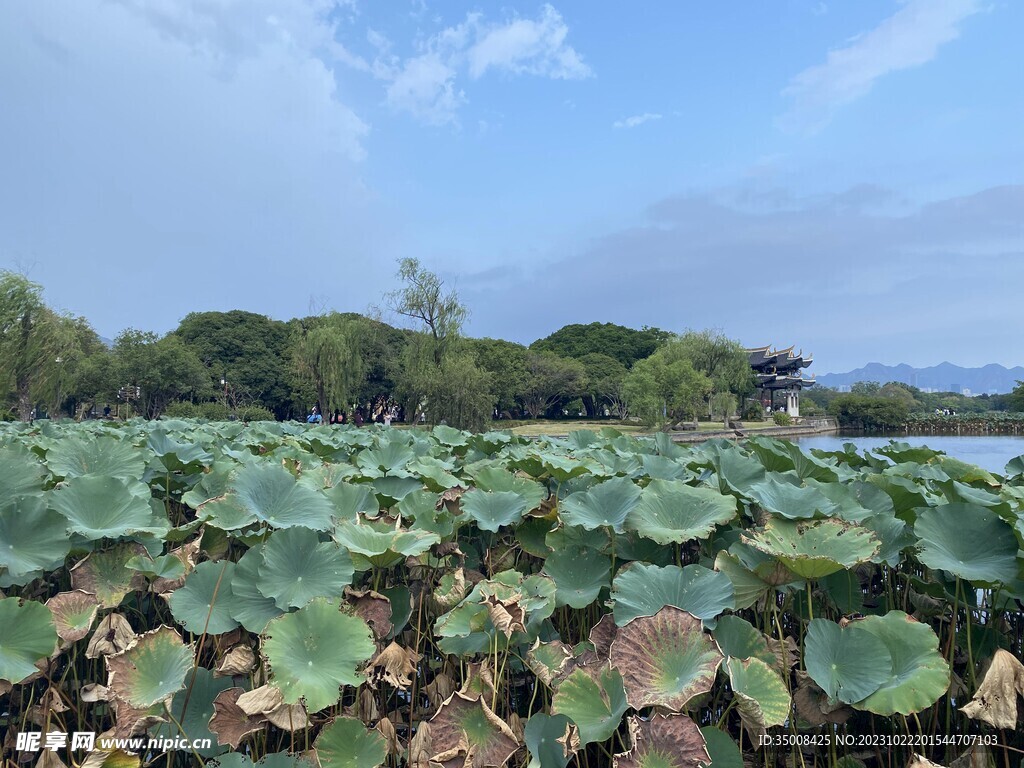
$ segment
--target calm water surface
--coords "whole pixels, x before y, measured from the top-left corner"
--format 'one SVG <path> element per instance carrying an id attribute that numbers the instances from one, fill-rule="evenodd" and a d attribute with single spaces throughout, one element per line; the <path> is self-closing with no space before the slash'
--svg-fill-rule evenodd
<path id="1" fill-rule="evenodd" d="M 879 436 L 852 435 L 820 435 L 794 439 L 802 449 L 817 448 L 827 450 L 841 450 L 844 443 L 853 443 L 861 451 L 886 445 L 892 439 L 918 446 L 923 445 L 941 451 L 960 460 L 980 466 L 987 470 L 1002 474 L 1007 462 L 1024 453 L 1024 437 L 1016 436 L 895 435 Z"/>

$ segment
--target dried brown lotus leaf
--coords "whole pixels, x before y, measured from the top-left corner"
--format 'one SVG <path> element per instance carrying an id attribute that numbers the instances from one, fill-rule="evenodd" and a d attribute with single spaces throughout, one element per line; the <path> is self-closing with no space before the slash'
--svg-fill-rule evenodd
<path id="1" fill-rule="evenodd" d="M 283 702 L 283 694 L 276 686 L 264 685 L 240 695 L 235 702 L 244 713 L 251 716 L 265 714 L 279 707 Z"/>
<path id="2" fill-rule="evenodd" d="M 443 614 L 454 608 L 465 596 L 467 592 L 467 582 L 464 568 L 460 567 L 442 576 L 440 583 L 430 594 L 432 608 L 439 614 Z"/>
<path id="3" fill-rule="evenodd" d="M 798 670 L 796 674 L 798 683 L 796 688 L 793 692 L 793 701 L 798 715 L 812 725 L 837 724 L 844 724 L 853 713 L 853 709 L 838 701 L 830 702 L 826 693 L 805 672 Z"/>
<path id="4" fill-rule="evenodd" d="M 111 750 L 97 750 L 89 754 L 79 768 L 130 768 L 141 765 L 141 757 L 119 749 Z"/>
<path id="5" fill-rule="evenodd" d="M 503 765 L 519 747 L 519 743 L 510 728 L 488 708 L 482 697 L 469 697 L 457 692 L 448 698 L 430 721 L 432 744 L 435 753 L 430 760 L 444 765 L 471 765 L 477 768 L 499 767 Z M 471 724 L 472 734 L 464 727 L 464 723 Z M 452 762 L 461 758 L 463 762 Z"/>
<path id="6" fill-rule="evenodd" d="M 1010 653 L 1002 649 L 997 649 L 989 667 L 971 702 L 961 707 L 961 711 L 972 719 L 981 720 L 996 728 L 1016 730 L 1017 724 L 1017 695 L 1024 695 L 1024 665 Z"/>
<path id="7" fill-rule="evenodd" d="M 112 697 L 111 703 L 115 716 L 114 737 L 119 738 L 128 738 L 142 734 L 151 726 L 168 721 L 164 715 L 165 707 L 160 703 L 148 708 L 137 708 L 120 698 Z M 169 709 L 170 698 L 166 703 Z"/>
<path id="8" fill-rule="evenodd" d="M 933 762 L 918 754 L 914 753 L 911 759 L 907 764 L 907 768 L 944 768 L 944 766 Z"/>
<path id="9" fill-rule="evenodd" d="M 616 754 L 614 758 L 616 768 L 641 768 L 653 762 L 666 768 L 697 768 L 711 762 L 704 738 L 696 724 L 687 715 L 677 714 L 668 715 L 656 714 L 645 721 L 633 716 L 627 720 L 633 747 L 628 752 Z"/>
<path id="10" fill-rule="evenodd" d="M 949 768 L 994 768 L 998 765 L 993 754 L 989 748 L 985 746 L 976 744 L 970 747 L 964 753 L 949 763 Z"/>
<path id="11" fill-rule="evenodd" d="M 525 731 L 525 724 L 522 719 L 517 713 L 513 712 L 509 717 L 508 722 L 509 727 L 518 742 L 522 743 L 524 741 Z"/>
<path id="12" fill-rule="evenodd" d="M 412 679 L 417 670 L 417 664 L 423 656 L 413 651 L 405 648 L 392 641 L 384 650 L 380 651 L 371 664 L 368 679 L 373 688 L 382 681 L 386 682 L 397 688 L 406 689 L 411 685 Z"/>
<path id="13" fill-rule="evenodd" d="M 358 711 L 360 718 L 365 723 L 370 723 L 379 719 L 381 715 L 377 703 L 376 697 L 373 692 L 369 687 L 360 687 L 357 695 Z"/>
<path id="14" fill-rule="evenodd" d="M 495 595 L 488 595 L 482 603 L 487 607 L 492 622 L 497 630 L 501 632 L 509 639 L 515 631 L 525 631 L 525 612 L 519 604 L 519 595 L 514 596 L 506 600 L 502 600 Z"/>
<path id="15" fill-rule="evenodd" d="M 799 649 L 796 642 L 791 636 L 787 636 L 784 641 L 765 635 L 764 637 L 770 651 L 775 657 L 774 668 L 785 676 L 788 675 L 788 671 L 794 667 L 799 660 Z"/>
<path id="16" fill-rule="evenodd" d="M 430 756 L 432 753 L 432 742 L 429 723 L 425 721 L 420 721 L 416 727 L 416 730 L 409 743 L 409 758 L 410 768 L 429 768 Z"/>
<path id="17" fill-rule="evenodd" d="M 68 644 L 76 642 L 88 635 L 95 620 L 99 605 L 99 601 L 94 594 L 81 590 L 73 590 L 68 592 L 59 593 L 46 601 L 46 605 L 52 613 L 57 634 L 64 643 Z"/>
<path id="18" fill-rule="evenodd" d="M 292 732 L 304 729 L 312 725 L 305 707 L 301 702 L 293 705 L 283 704 L 266 713 L 265 717 L 270 723 L 279 729 Z"/>
<path id="19" fill-rule="evenodd" d="M 401 746 L 395 726 L 389 718 L 386 717 L 379 720 L 374 729 L 384 738 L 387 750 L 388 756 L 399 754 Z"/>
<path id="20" fill-rule="evenodd" d="M 103 656 L 109 656 L 120 653 L 129 648 L 136 642 L 137 636 L 126 618 L 122 614 L 110 613 L 101 619 L 87 647 L 85 654 L 87 658 L 93 659 Z"/>
<path id="21" fill-rule="evenodd" d="M 44 750 L 35 764 L 34 768 L 68 768 L 66 764 L 62 761 L 55 750 Z"/>
<path id="22" fill-rule="evenodd" d="M 243 644 L 235 646 L 228 651 L 214 672 L 214 677 L 221 677 L 248 674 L 256 665 L 255 655 L 248 645 Z"/>
<path id="23" fill-rule="evenodd" d="M 229 746 L 237 750 L 241 742 L 247 735 L 261 730 L 265 727 L 267 720 L 262 714 L 250 715 L 243 711 L 238 705 L 238 698 L 244 694 L 243 688 L 229 688 L 217 694 L 213 701 L 214 713 L 209 722 L 209 730 L 216 735 L 218 745 Z"/>
<path id="24" fill-rule="evenodd" d="M 468 697 L 484 696 L 490 698 L 495 694 L 494 676 L 490 665 L 485 662 L 475 662 L 468 665 L 465 675 L 465 679 L 460 693 Z"/>
<path id="25" fill-rule="evenodd" d="M 80 701 L 91 703 L 102 701 L 108 701 L 111 696 L 109 689 L 105 686 L 97 683 L 89 683 L 81 687 L 79 694 Z"/>
<path id="26" fill-rule="evenodd" d="M 431 704 L 431 709 L 435 710 L 440 707 L 443 702 L 457 690 L 457 687 L 450 677 L 444 673 L 440 673 L 428 684 L 424 688 L 424 693 L 428 698 Z"/>
<path id="27" fill-rule="evenodd" d="M 392 615 L 392 609 L 390 599 L 384 595 L 372 590 L 355 590 L 345 586 L 344 593 L 345 598 L 354 609 L 354 613 L 365 621 L 370 627 L 374 634 L 376 640 L 381 640 L 391 633 L 393 626 L 391 619 Z"/>
<path id="28" fill-rule="evenodd" d="M 594 652 L 589 652 L 580 657 L 579 663 L 583 665 L 595 663 L 602 664 L 609 660 L 611 646 L 618 633 L 619 629 L 615 623 L 613 615 L 609 613 L 604 615 L 592 629 L 588 638 L 595 648 Z"/>
<path id="29" fill-rule="evenodd" d="M 10 682 L 6 680 L 0 679 L 0 696 L 5 696 L 12 690 L 13 686 Z"/>

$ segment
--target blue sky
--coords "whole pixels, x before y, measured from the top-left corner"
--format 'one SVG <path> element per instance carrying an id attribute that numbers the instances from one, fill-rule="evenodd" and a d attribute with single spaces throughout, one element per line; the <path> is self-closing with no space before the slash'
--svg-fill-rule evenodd
<path id="1" fill-rule="evenodd" d="M 1024 52 L 1024 5 L 1003 0 L 899 0 L 601 4 L 579 0 L 548 4 L 357 0 L 7 0 L 0 7 L 0 266 L 19 268 L 44 285 L 49 302 L 87 318 L 107 337 L 128 326 L 168 331 L 189 311 L 244 308 L 284 319 L 318 310 L 365 311 L 394 285 L 395 259 L 412 255 L 456 286 L 471 310 L 469 333 L 531 342 L 570 322 L 607 321 L 675 330 L 714 326 L 752 346 L 796 344 L 816 354 L 818 372 L 846 370 L 869 362 L 1021 364 L 1020 286 L 1024 283 Z"/>

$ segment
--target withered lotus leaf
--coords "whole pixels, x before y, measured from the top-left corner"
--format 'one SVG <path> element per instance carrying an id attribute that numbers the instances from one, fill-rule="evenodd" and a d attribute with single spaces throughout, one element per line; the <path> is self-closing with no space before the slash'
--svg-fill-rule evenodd
<path id="1" fill-rule="evenodd" d="M 648 706 L 662 706 L 675 711 L 682 710 L 691 699 L 710 690 L 723 657 L 716 643 L 704 630 L 700 619 L 673 606 L 666 606 L 653 616 L 636 618 L 620 628 L 611 645 L 610 656 L 612 665 L 621 672 L 629 705 L 637 709 Z"/>

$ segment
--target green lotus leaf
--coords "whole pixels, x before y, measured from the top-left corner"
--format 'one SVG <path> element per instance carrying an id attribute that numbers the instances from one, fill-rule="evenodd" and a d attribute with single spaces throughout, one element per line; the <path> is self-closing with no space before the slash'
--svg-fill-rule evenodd
<path id="1" fill-rule="evenodd" d="M 215 562 L 208 561 L 201 563 L 186 577 L 184 585 L 173 592 L 168 600 L 174 619 L 194 635 L 208 634 L 216 635 L 231 631 L 240 625 L 231 615 L 231 607 L 234 600 L 232 585 L 235 574 L 235 564 L 227 560 Z"/>
<path id="2" fill-rule="evenodd" d="M 663 706 L 678 712 L 693 698 L 710 690 L 723 657 L 714 640 L 704 632 L 699 618 L 669 604 L 653 616 L 641 616 L 620 627 L 611 645 L 610 656 L 612 665 L 621 671 L 629 704 L 636 709 L 648 706 Z"/>
<path id="3" fill-rule="evenodd" d="M 712 633 L 724 656 L 742 660 L 752 658 L 760 659 L 770 665 L 775 665 L 777 661 L 768 644 L 764 635 L 743 618 L 733 615 L 727 615 L 720 617 L 715 628 Z"/>
<path id="4" fill-rule="evenodd" d="M 606 526 L 619 533 L 624 532 L 623 526 L 627 517 L 640 500 L 641 490 L 630 478 L 616 477 L 600 483 L 585 491 L 579 491 L 566 497 L 560 504 L 560 513 L 563 520 L 568 524 L 590 529 Z"/>
<path id="5" fill-rule="evenodd" d="M 399 439 L 381 439 L 377 446 L 362 451 L 356 456 L 355 463 L 360 467 L 381 472 L 392 472 L 402 469 L 416 458 L 416 454 L 404 438 Z"/>
<path id="6" fill-rule="evenodd" d="M 891 657 L 892 667 L 889 676 L 876 691 L 863 700 L 853 704 L 856 708 L 882 715 L 902 714 L 907 715 L 920 712 L 934 704 L 949 688 L 951 678 L 949 666 L 938 650 L 939 641 L 931 627 L 917 621 L 901 611 L 892 611 L 884 616 L 870 616 L 854 623 L 884 642 Z"/>
<path id="7" fill-rule="evenodd" d="M 50 609 L 41 603 L 33 601 L 21 602 L 17 597 L 0 598 L 0 679 L 15 684 L 38 672 L 35 663 L 50 656 L 56 649 L 58 637 Z"/>
<path id="8" fill-rule="evenodd" d="M 334 507 L 325 495 L 297 482 L 292 473 L 278 463 L 252 463 L 239 470 L 233 481 L 227 501 L 236 504 L 237 508 L 256 521 L 265 522 L 277 528 L 300 526 L 317 530 L 326 530 L 331 527 Z"/>
<path id="9" fill-rule="evenodd" d="M 115 608 L 130 591 L 145 589 L 146 581 L 142 575 L 129 569 L 126 564 L 135 557 L 145 555 L 146 551 L 142 545 L 136 542 L 121 542 L 101 551 L 95 551 L 70 570 L 73 588 L 96 594 L 102 608 Z"/>
<path id="10" fill-rule="evenodd" d="M 10 503 L 0 508 L 0 567 L 6 567 L 9 577 L 26 576 L 37 570 L 51 571 L 60 568 L 69 552 L 71 545 L 67 535 L 67 521 L 63 516 L 47 508 L 41 497 L 25 496 L 16 503 Z"/>
<path id="11" fill-rule="evenodd" d="M 571 546 L 554 551 L 544 562 L 544 572 L 552 578 L 556 586 L 556 606 L 568 605 L 576 609 L 584 608 L 597 599 L 601 589 L 609 586 L 611 578 L 611 560 L 609 556 L 578 546 Z"/>
<path id="12" fill-rule="evenodd" d="M 314 742 L 314 748 L 317 759 L 321 768 L 377 768 L 387 759 L 387 744 L 379 732 L 367 729 L 360 720 L 349 717 L 338 717 L 328 723 L 321 731 Z"/>
<path id="13" fill-rule="evenodd" d="M 830 699 L 838 699 L 846 703 L 852 703 L 864 700 L 892 679 L 893 667 L 892 659 L 886 644 L 881 638 L 865 629 L 860 622 L 854 622 L 843 628 L 833 622 L 822 619 L 812 619 L 809 624 L 805 636 L 804 658 L 808 674 Z"/>
<path id="14" fill-rule="evenodd" d="M 167 432 L 159 429 L 155 429 L 148 434 L 147 445 L 160 460 L 170 472 L 179 472 L 188 469 L 196 470 L 202 467 L 211 465 L 215 457 L 198 443 L 181 443 L 168 436 Z"/>
<path id="15" fill-rule="evenodd" d="M 509 526 L 518 522 L 529 509 L 529 501 L 513 491 L 487 492 L 474 487 L 460 498 L 460 506 L 464 514 L 476 521 L 479 529 L 496 532 L 503 526 Z"/>
<path id="16" fill-rule="evenodd" d="M 277 606 L 274 600 L 263 595 L 258 588 L 259 568 L 263 561 L 263 545 L 259 544 L 247 550 L 237 563 L 231 584 L 232 600 L 228 607 L 232 618 L 239 622 L 247 630 L 258 634 L 263 632 L 268 622 L 284 613 Z"/>
<path id="17" fill-rule="evenodd" d="M 402 499 L 398 506 L 398 511 L 402 518 L 414 520 L 411 530 L 421 530 L 437 534 L 443 539 L 451 536 L 454 532 L 456 524 L 456 518 L 451 514 L 446 506 L 442 505 L 438 509 L 439 494 L 428 490 L 419 490 L 411 493 Z"/>
<path id="18" fill-rule="evenodd" d="M 110 476 L 86 475 L 72 478 L 52 492 L 50 501 L 51 507 L 66 518 L 68 531 L 80 534 L 88 539 L 116 538 L 133 533 L 148 532 L 161 535 L 169 529 L 169 521 L 156 518 L 149 503 L 150 490 L 139 481 L 126 481 Z"/>
<path id="19" fill-rule="evenodd" d="M 132 557 L 126 562 L 125 567 L 139 572 L 154 579 L 164 579 L 173 581 L 185 575 L 185 567 L 183 562 L 176 556 L 169 554 L 152 558 L 147 554 Z"/>
<path id="20" fill-rule="evenodd" d="M 47 473 L 46 468 L 31 451 L 14 445 L 0 446 L 0 507 L 5 507 L 11 503 L 26 496 L 42 496 L 44 479 Z"/>
<path id="21" fill-rule="evenodd" d="M 307 528 L 292 528 L 275 531 L 263 545 L 263 561 L 258 568 L 257 588 L 262 595 L 273 599 L 278 608 L 284 610 L 303 607 L 316 597 L 341 598 L 345 586 L 351 583 L 355 571 L 349 553 L 332 541 L 321 542 L 317 533 Z"/>
<path id="22" fill-rule="evenodd" d="M 909 462 L 920 463 L 925 463 L 942 454 L 942 452 L 923 446 L 913 446 L 906 442 L 890 440 L 887 445 L 877 448 L 872 452 L 891 458 L 897 465 Z"/>
<path id="23" fill-rule="evenodd" d="M 573 753 L 570 747 L 570 740 L 575 727 L 571 720 L 565 715 L 549 715 L 542 713 L 536 713 L 530 717 L 525 727 L 524 738 L 531 760 L 526 768 L 566 768 Z"/>
<path id="24" fill-rule="evenodd" d="M 533 480 L 518 476 L 508 470 L 495 466 L 488 466 L 474 473 L 473 478 L 475 486 L 483 491 L 498 492 L 513 492 L 524 498 L 528 509 L 536 509 L 548 494 L 543 485 Z"/>
<path id="25" fill-rule="evenodd" d="M 621 718 L 628 706 L 622 676 L 617 669 L 606 665 L 594 670 L 576 669 L 559 686 L 551 702 L 551 714 L 564 714 L 578 727 L 581 746 L 594 742 L 603 742 L 610 738 L 618 728 Z"/>
<path id="26" fill-rule="evenodd" d="M 271 620 L 266 627 L 263 649 L 272 670 L 272 684 L 280 689 L 286 703 L 295 705 L 302 697 L 309 712 L 316 712 L 336 703 L 340 699 L 342 685 L 358 686 L 365 679 L 358 670 L 376 651 L 370 628 L 362 619 L 341 613 L 340 602 L 316 598 L 303 608 Z"/>
<path id="27" fill-rule="evenodd" d="M 633 745 L 628 752 L 616 754 L 614 758 L 616 768 L 699 768 L 712 762 L 701 730 L 690 718 L 682 714 L 655 714 L 645 720 L 635 716 L 629 718 L 628 725 Z"/>
<path id="28" fill-rule="evenodd" d="M 114 695 L 136 708 L 148 708 L 169 697 L 184 687 L 186 676 L 192 669 L 194 660 L 192 646 L 182 642 L 181 636 L 170 627 L 163 626 L 140 636 L 135 644 L 118 654 L 106 657 L 109 674 L 108 687 Z"/>
<path id="29" fill-rule="evenodd" d="M 1012 581 L 1017 578 L 1017 557 L 1018 543 L 1011 527 L 991 510 L 971 504 L 953 503 L 919 510 L 913 531 L 919 539 L 919 560 L 931 568 L 945 570 L 970 581 L 987 584 Z"/>
<path id="30" fill-rule="evenodd" d="M 712 621 L 725 610 L 734 608 L 734 588 L 727 575 L 696 565 L 662 567 L 631 562 L 614 577 L 612 588 L 613 614 L 617 625 L 622 626 L 638 616 L 652 616 L 666 606 L 674 606 L 708 622 Z"/>
<path id="31" fill-rule="evenodd" d="M 391 617 L 392 629 L 388 636 L 390 638 L 398 635 L 408 623 L 413 611 L 413 600 L 412 595 L 408 587 L 402 585 L 383 589 L 381 593 L 388 598 L 391 606 Z"/>
<path id="32" fill-rule="evenodd" d="M 193 509 L 197 509 L 205 503 L 229 494 L 234 471 L 238 468 L 235 463 L 224 459 L 218 459 L 210 466 L 210 471 L 202 474 L 194 486 L 189 490 L 182 494 L 182 502 Z"/>
<path id="33" fill-rule="evenodd" d="M 407 495 L 424 487 L 422 483 L 418 478 L 405 476 L 394 476 L 390 475 L 374 479 L 372 484 L 379 505 L 384 508 L 390 507 L 400 502 Z"/>
<path id="34" fill-rule="evenodd" d="M 785 724 L 790 716 L 791 698 L 785 683 L 779 674 L 760 658 L 739 659 L 730 657 L 725 663 L 732 689 L 737 698 L 739 711 L 743 721 L 754 733 L 763 734 L 768 727 Z"/>
<path id="35" fill-rule="evenodd" d="M 938 501 L 936 496 L 910 478 L 878 474 L 870 474 L 865 477 L 866 481 L 876 486 L 890 496 L 896 514 L 902 518 L 915 509 L 930 506 Z"/>
<path id="36" fill-rule="evenodd" d="M 642 491 L 640 500 L 626 518 L 626 527 L 635 530 L 642 536 L 661 544 L 682 543 L 696 538 L 701 539 L 709 537 L 717 526 L 728 522 L 736 516 L 737 504 L 735 497 L 723 495 L 713 489 L 702 487 L 692 487 L 678 480 L 654 480 Z"/>
<path id="37" fill-rule="evenodd" d="M 734 445 L 730 443 L 707 444 L 706 449 L 716 473 L 720 492 L 724 494 L 733 494 L 742 496 L 750 486 L 764 478 L 766 474 L 764 466 L 755 458 L 747 455 Z"/>
<path id="38" fill-rule="evenodd" d="M 640 457 L 643 473 L 653 480 L 677 480 L 686 481 L 696 476 L 679 462 L 664 456 L 644 454 Z"/>
<path id="39" fill-rule="evenodd" d="M 146 462 L 146 453 L 133 446 L 129 441 L 107 437 L 88 439 L 75 436 L 64 436 L 47 453 L 47 466 L 55 476 L 65 478 L 75 478 L 89 475 L 120 479 L 126 481 L 136 480 L 142 476 Z"/>
<path id="40" fill-rule="evenodd" d="M 201 757 L 208 758 L 227 751 L 229 746 L 219 746 L 216 735 L 209 730 L 209 722 L 215 713 L 214 700 L 219 693 L 232 687 L 231 677 L 215 677 L 211 671 L 203 667 L 197 667 L 187 675 L 184 688 L 174 694 L 170 709 L 173 718 L 171 722 L 158 725 L 152 732 L 153 737 L 161 738 L 186 738 L 190 740 L 210 739 L 211 747 L 195 749 Z"/>
<path id="41" fill-rule="evenodd" d="M 475 759 L 475 764 L 483 766 L 503 766 L 519 746 L 518 741 L 509 727 L 491 711 L 480 695 L 468 695 L 457 691 L 447 698 L 429 722 L 432 747 L 435 755 L 453 752 L 461 747 L 472 753 Z"/>
<path id="42" fill-rule="evenodd" d="M 798 485 L 785 481 L 781 475 L 772 472 L 762 480 L 749 486 L 745 494 L 767 512 L 789 519 L 808 519 L 817 516 L 830 516 L 836 513 L 838 508 L 836 504 L 815 487 Z"/>
<path id="43" fill-rule="evenodd" d="M 737 556 L 721 550 L 716 556 L 714 564 L 714 570 L 725 574 L 733 585 L 734 590 L 735 610 L 742 610 L 753 606 L 761 597 L 769 592 L 773 591 L 773 587 L 752 571 L 746 568 Z"/>
<path id="44" fill-rule="evenodd" d="M 334 538 L 353 555 L 353 561 L 357 569 L 365 570 L 369 567 L 387 568 L 403 561 L 406 557 L 423 554 L 434 544 L 440 541 L 440 536 L 429 531 L 396 529 L 385 522 L 378 523 L 362 520 L 358 523 L 342 522 L 334 530 Z"/>
<path id="45" fill-rule="evenodd" d="M 326 492 L 326 496 L 334 507 L 334 515 L 337 520 L 356 521 L 360 514 L 375 516 L 379 513 L 380 508 L 372 487 L 367 484 L 353 483 L 342 481 Z"/>
<path id="46" fill-rule="evenodd" d="M 556 688 L 561 679 L 572 670 L 570 663 L 573 659 L 573 653 L 571 649 L 559 640 L 555 640 L 543 643 L 538 640 L 526 655 L 525 661 L 530 670 L 546 685 L 552 688 Z"/>
<path id="47" fill-rule="evenodd" d="M 881 544 L 870 531 L 834 518 L 810 521 L 798 521 L 770 519 L 764 527 L 751 535 L 742 537 L 742 541 L 776 559 L 791 572 L 804 578 L 819 578 L 869 560 L 877 554 Z"/>
<path id="48" fill-rule="evenodd" d="M 738 746 L 728 734 L 715 727 L 709 726 L 699 729 L 705 740 L 707 749 L 711 760 L 710 764 L 711 768 L 744 768 L 744 762 Z"/>
<path id="49" fill-rule="evenodd" d="M 438 493 L 461 485 L 461 481 L 450 472 L 451 467 L 432 457 L 421 457 L 415 462 L 407 466 L 407 470 L 420 479 L 425 487 L 429 490 Z"/>

